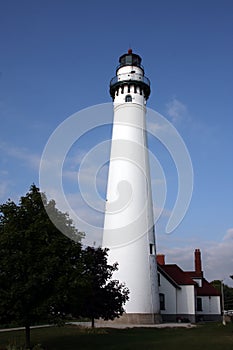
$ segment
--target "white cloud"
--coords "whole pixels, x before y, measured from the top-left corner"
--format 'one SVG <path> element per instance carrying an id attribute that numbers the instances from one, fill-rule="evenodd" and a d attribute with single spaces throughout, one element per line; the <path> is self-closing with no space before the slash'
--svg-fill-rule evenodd
<path id="1" fill-rule="evenodd" d="M 0 144 L 0 149 L 4 156 L 5 155 L 6 155 L 22 161 L 34 169 L 38 169 L 40 161 L 40 156 L 36 154 L 31 153 L 28 149 L 16 147 L 3 142 L 1 143 Z"/>
<path id="2" fill-rule="evenodd" d="M 232 239 L 233 241 L 233 228 L 229 228 L 231 229 L 228 229 L 226 234 L 223 239 L 225 241 L 231 240 Z"/>
<path id="3" fill-rule="evenodd" d="M 169 131 L 168 125 L 164 123 L 165 124 L 159 123 L 153 120 L 149 120 L 148 122 L 147 120 L 147 130 L 151 133 L 156 134 L 162 130 L 165 131 L 163 130 L 167 130 Z"/>
<path id="4" fill-rule="evenodd" d="M 229 228 L 224 236 L 222 241 L 217 243 L 212 242 L 208 248 L 208 245 L 205 249 L 206 259 L 206 265 L 207 271 L 211 279 L 222 279 L 226 283 L 232 284 L 233 281 L 229 279 L 229 275 L 233 275 L 233 228 Z"/>
<path id="5" fill-rule="evenodd" d="M 1 178 L 0 189 L 0 199 L 6 198 L 5 197 L 6 195 L 9 191 L 10 181 L 8 180 L 2 180 Z"/>
<path id="6" fill-rule="evenodd" d="M 63 171 L 62 175 L 64 179 L 70 180 L 72 181 L 76 181 L 77 183 L 78 177 L 78 171 L 76 170 L 69 170 L 71 169 Z"/>
<path id="7" fill-rule="evenodd" d="M 175 98 L 172 98 L 172 100 L 168 102 L 166 106 L 167 110 L 167 114 L 171 121 L 175 123 L 178 122 L 187 116 L 187 108 L 182 102 Z"/>

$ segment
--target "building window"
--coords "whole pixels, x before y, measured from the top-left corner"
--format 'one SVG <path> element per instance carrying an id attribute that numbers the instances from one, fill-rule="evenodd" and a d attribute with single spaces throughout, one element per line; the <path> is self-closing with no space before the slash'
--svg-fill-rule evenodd
<path id="1" fill-rule="evenodd" d="M 160 306 L 160 310 L 165 310 L 165 295 L 163 293 L 159 293 Z"/>
<path id="2" fill-rule="evenodd" d="M 132 96 L 130 95 L 126 95 L 125 100 L 125 102 L 132 102 Z"/>
<path id="3" fill-rule="evenodd" d="M 202 298 L 198 297 L 197 300 L 197 311 L 202 311 Z"/>
<path id="4" fill-rule="evenodd" d="M 159 272 L 158 275 L 158 286 L 161 286 L 161 280 Z"/>

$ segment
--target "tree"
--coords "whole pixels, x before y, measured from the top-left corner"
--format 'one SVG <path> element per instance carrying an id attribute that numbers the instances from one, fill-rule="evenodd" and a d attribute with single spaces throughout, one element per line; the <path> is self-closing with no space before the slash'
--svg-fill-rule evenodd
<path id="1" fill-rule="evenodd" d="M 225 285 L 223 286 L 224 290 L 224 297 L 225 309 L 228 310 L 233 310 L 233 288 L 228 286 L 229 285 Z"/>
<path id="2" fill-rule="evenodd" d="M 88 247 L 82 251 L 82 257 L 83 273 L 85 276 L 85 284 L 83 285 L 82 302 L 80 306 L 77 291 L 73 283 L 74 288 L 71 293 L 72 299 L 73 314 L 76 313 L 83 316 L 91 318 L 92 323 L 92 327 L 94 327 L 94 320 L 101 318 L 105 320 L 111 320 L 123 314 L 124 310 L 123 306 L 129 298 L 129 290 L 122 284 L 118 281 L 112 279 L 113 272 L 117 270 L 117 264 L 111 265 L 107 264 L 107 249 L 95 248 Z M 74 281 L 77 280 L 74 275 Z"/>
<path id="3" fill-rule="evenodd" d="M 233 288 L 228 286 L 229 285 L 223 284 L 224 303 L 224 309 L 227 310 L 233 310 Z M 221 283 L 223 283 L 219 280 L 215 280 L 211 282 L 212 285 L 221 292 Z"/>
<path id="4" fill-rule="evenodd" d="M 0 206 L 0 324 L 16 321 L 25 326 L 26 334 L 26 347 L 30 349 L 30 326 L 41 320 L 45 321 L 48 317 L 52 305 L 56 308 L 57 302 L 68 298 L 66 289 L 58 287 L 64 285 L 69 278 L 69 272 L 74 269 L 79 270 L 81 250 L 81 244 L 71 240 L 61 233 L 53 224 L 50 220 L 46 212 L 45 207 L 61 222 L 70 235 L 81 238 L 77 230 L 73 225 L 67 214 L 61 213 L 55 206 L 55 201 L 47 201 L 46 196 L 33 184 L 26 196 L 20 198 L 19 206 L 10 200 Z"/>
<path id="5" fill-rule="evenodd" d="M 107 263 L 107 250 L 90 248 L 82 249 L 80 241 L 83 235 L 77 231 L 68 215 L 61 212 L 57 209 L 53 200 L 47 201 L 45 194 L 41 193 L 36 186 L 32 185 L 26 196 L 22 197 L 18 205 L 9 200 L 4 204 L 0 206 L 0 324 L 5 324 L 13 321 L 25 326 L 26 334 L 26 348 L 30 348 L 30 326 L 42 321 L 55 320 L 57 316 L 71 314 L 75 316 L 91 317 L 93 325 L 95 318 L 113 319 L 124 313 L 123 305 L 128 299 L 128 290 L 117 281 L 111 279 L 113 273 L 117 268 L 117 264 L 112 266 Z M 66 235 L 62 234 L 49 219 L 47 211 L 59 222 L 59 226 Z M 72 240 L 66 236 L 72 237 Z"/>

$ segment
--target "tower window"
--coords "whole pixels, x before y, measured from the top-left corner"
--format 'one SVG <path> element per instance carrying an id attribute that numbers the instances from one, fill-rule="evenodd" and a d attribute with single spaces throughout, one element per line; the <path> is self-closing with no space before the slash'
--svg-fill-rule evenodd
<path id="1" fill-rule="evenodd" d="M 149 244 L 149 250 L 151 255 L 154 255 L 155 253 L 155 248 L 154 244 Z"/>
<path id="2" fill-rule="evenodd" d="M 132 102 L 132 96 L 130 95 L 126 95 L 125 100 L 125 102 Z"/>

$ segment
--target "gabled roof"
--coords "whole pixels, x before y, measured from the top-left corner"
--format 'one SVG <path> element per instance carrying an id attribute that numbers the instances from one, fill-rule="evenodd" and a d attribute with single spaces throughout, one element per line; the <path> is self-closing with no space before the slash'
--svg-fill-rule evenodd
<path id="1" fill-rule="evenodd" d="M 180 267 L 175 264 L 165 264 L 165 256 L 162 254 L 157 255 L 157 261 L 158 271 L 161 272 L 168 281 L 176 288 L 180 289 L 182 285 L 192 285 L 195 287 L 196 295 L 199 296 L 221 296 L 221 292 L 217 289 L 203 277 L 203 271 L 201 271 L 201 265 L 200 250 L 196 248 L 195 253 L 195 271 L 183 271 Z M 199 287 L 198 280 L 201 280 L 201 287 Z"/>
<path id="2" fill-rule="evenodd" d="M 200 296 L 221 296 L 221 295 L 220 291 L 219 291 L 210 283 L 206 280 L 203 277 L 202 282 L 202 287 L 198 287 L 197 290 L 197 295 Z"/>
<path id="3" fill-rule="evenodd" d="M 197 272 L 195 271 L 188 271 L 184 273 L 194 279 L 201 279 L 202 281 L 202 287 L 199 287 L 198 284 L 196 289 L 198 297 L 199 296 L 220 296 L 221 294 L 215 287 L 204 278 L 203 277 L 203 271 L 201 274 L 197 274 Z"/>
<path id="4" fill-rule="evenodd" d="M 196 285 L 196 282 L 193 281 L 191 277 L 182 270 L 175 264 L 171 264 L 159 265 L 158 263 L 159 268 L 163 270 L 176 284 L 181 285 Z"/>
<path id="5" fill-rule="evenodd" d="M 167 273 L 163 270 L 163 267 L 164 265 L 157 264 L 158 272 L 160 272 L 174 287 L 178 289 L 182 289 L 181 288 Z"/>

